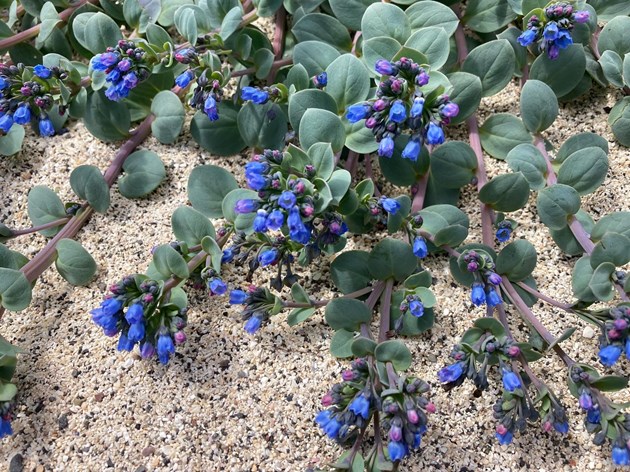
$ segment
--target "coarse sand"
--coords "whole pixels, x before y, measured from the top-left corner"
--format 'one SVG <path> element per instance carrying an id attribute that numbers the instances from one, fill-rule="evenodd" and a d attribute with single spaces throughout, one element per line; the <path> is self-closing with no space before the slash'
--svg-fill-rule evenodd
<path id="1" fill-rule="evenodd" d="M 186 181 L 194 166 L 211 163 L 230 169 L 241 179 L 245 157 L 219 158 L 207 154 L 185 132 L 173 146 L 162 146 L 152 137 L 141 146 L 156 151 L 167 165 L 167 180 L 147 199 L 126 200 L 113 187 L 110 211 L 94 215 L 77 237 L 98 263 L 98 275 L 87 287 L 72 287 L 50 268 L 35 285 L 32 306 L 21 312 L 4 314 L 0 333 L 22 349 L 15 378 L 19 391 L 13 425 L 15 434 L 0 441 L 0 463 L 7 467 L 13 457 L 15 468 L 21 456 L 26 471 L 301 471 L 333 461 L 342 450 L 319 431 L 313 420 L 322 397 L 348 363 L 334 359 L 327 351 L 332 334 L 320 312 L 298 327 L 288 327 L 283 313 L 253 336 L 245 334 L 236 309 L 230 307 L 225 299 L 190 289 L 188 339 L 166 367 L 133 354 L 116 352 L 116 340 L 105 337 L 87 313 L 99 303 L 109 283 L 146 269 L 153 246 L 171 241 L 170 215 L 177 206 L 186 204 Z M 554 389 L 570 412 L 570 433 L 565 436 L 543 433 L 537 424 L 518 436 L 510 447 L 500 446 L 495 438 L 492 407 L 499 393 L 500 378 L 493 372 L 489 389 L 477 398 L 470 382 L 446 394 L 439 385 L 435 372 L 448 361 L 450 348 L 484 311 L 471 306 L 466 289 L 454 285 L 443 256 L 429 257 L 426 264 L 436 280 L 434 290 L 438 298 L 435 329 L 407 342 L 415 359 L 409 372 L 427 380 L 433 386 L 430 396 L 437 406 L 420 452 L 404 460 L 401 471 L 578 471 L 611 469 L 610 448 L 594 446 L 583 425 L 583 416 L 566 387 L 566 369 L 553 354 L 533 364 L 534 371 Z M 46 185 L 56 190 L 65 202 L 75 199 L 67 181 L 72 168 L 87 163 L 105 169 L 118 147 L 95 140 L 81 124 L 73 123 L 65 135 L 44 140 L 29 134 L 19 155 L 0 159 L 0 221 L 15 228 L 31 226 L 27 216 L 27 192 L 33 185 Z M 611 89 L 596 91 L 560 107 L 560 116 L 545 137 L 556 147 L 575 133 L 593 131 L 607 138 L 610 148 L 610 169 L 603 187 L 582 199 L 583 206 L 596 220 L 611 211 L 630 209 L 630 152 L 615 142 L 606 121 L 607 111 L 619 97 Z M 527 208 L 510 215 L 520 223 L 514 237 L 531 240 L 540 254 L 534 275 L 541 290 L 561 300 L 571 301 L 570 272 L 577 258 L 564 257 L 536 216 L 534 195 Z M 556 336 L 575 324 L 579 330 L 563 346 L 576 360 L 597 365 L 597 340 L 592 329 L 575 317 L 540 303 L 533 310 Z M 300 272 L 302 284 L 317 298 L 331 295 L 327 258 L 316 265 Z M 515 83 L 499 94 L 483 100 L 480 110 L 481 120 L 498 111 L 518 114 L 518 89 Z M 466 187 L 459 205 L 471 216 L 470 242 L 480 240 L 480 223 L 474 188 Z M 8 242 L 8 246 L 32 258 L 46 241 L 37 234 Z M 354 237 L 347 247 L 370 248 L 378 236 Z M 506 163 L 487 158 L 491 175 L 507 171 Z M 520 319 L 508 307 L 512 328 L 525 340 Z M 628 376 L 630 364 L 624 359 L 608 372 Z M 466 140 L 465 126 L 449 128 L 449 138 Z M 224 275 L 232 285 L 241 281 L 237 269 Z M 630 400 L 626 390 L 612 395 L 621 402 Z"/>

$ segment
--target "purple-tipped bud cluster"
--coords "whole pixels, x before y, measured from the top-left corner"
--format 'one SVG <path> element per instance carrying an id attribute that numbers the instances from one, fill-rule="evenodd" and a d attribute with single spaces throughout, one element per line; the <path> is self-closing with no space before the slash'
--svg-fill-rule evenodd
<path id="1" fill-rule="evenodd" d="M 267 289 L 253 286 L 246 291 L 239 289 L 230 291 L 229 300 L 230 304 L 235 305 L 242 305 L 243 309 L 241 316 L 244 322 L 244 329 L 249 334 L 253 334 L 259 330 L 263 323 L 269 319 L 271 310 L 273 309 L 276 302 L 275 298 Z"/>
<path id="2" fill-rule="evenodd" d="M 419 296 L 415 295 L 407 295 L 403 301 L 400 306 L 400 310 L 403 315 L 408 312 L 413 316 L 418 318 L 424 316 L 424 306 Z M 403 319 L 401 317 L 399 320 Z"/>
<path id="3" fill-rule="evenodd" d="M 166 364 L 175 350 L 174 345 L 183 343 L 187 338 L 182 330 L 186 325 L 186 308 L 181 309 L 167 303 L 163 308 L 160 304 L 160 285 L 155 281 L 147 279 L 142 281 L 137 277 L 129 276 L 110 287 L 110 294 L 102 301 L 100 306 L 90 312 L 95 323 L 103 329 L 105 335 L 111 337 L 119 335 L 117 350 L 122 351 L 132 351 L 137 344 L 142 358 L 150 358 L 157 355 L 161 363 Z"/>
<path id="4" fill-rule="evenodd" d="M 375 70 L 384 77 L 377 88 L 376 98 L 347 107 L 346 117 L 351 124 L 365 119 L 365 126 L 371 130 L 379 144 L 378 151 L 379 156 L 391 158 L 394 150 L 394 140 L 403 133 L 409 132 L 410 137 L 402 153 L 403 158 L 416 161 L 420 154 L 423 144 L 438 145 L 445 141 L 443 126 L 459 113 L 458 105 L 450 101 L 446 94 L 433 98 L 428 102 L 421 88 L 429 82 L 429 75 L 425 69 L 408 58 L 404 57 L 395 62 L 380 60 L 375 64 Z"/>
<path id="5" fill-rule="evenodd" d="M 623 305 L 619 305 L 608 310 L 606 314 L 606 319 L 602 325 L 602 334 L 599 339 L 600 343 L 600 350 L 598 354 L 601 363 L 607 367 L 613 366 L 625 351 L 626 358 L 630 359 L 630 307 Z"/>
<path id="6" fill-rule="evenodd" d="M 206 77 L 207 70 L 204 70 L 196 80 L 197 85 L 189 102 L 190 107 L 203 112 L 207 116 L 210 121 L 217 121 L 219 118 L 219 114 L 218 107 L 223 97 L 224 92 L 220 82 L 216 79 L 210 80 Z"/>
<path id="7" fill-rule="evenodd" d="M 495 271 L 496 267 L 491 257 L 483 251 L 477 251 L 471 250 L 463 253 L 461 257 L 466 266 L 467 270 L 473 274 L 475 281 L 472 285 L 470 297 L 472 302 L 475 306 L 487 305 L 493 307 L 503 303 L 498 286 L 502 283 L 502 279 Z"/>
<path id="8" fill-rule="evenodd" d="M 128 96 L 131 90 L 135 88 L 139 83 L 147 79 L 150 74 L 149 69 L 146 63 L 146 52 L 132 41 L 124 40 L 120 40 L 116 47 L 108 47 L 106 51 L 93 57 L 90 62 L 91 68 L 96 71 L 101 71 L 106 73 L 106 81 L 110 84 L 105 92 L 105 96 L 112 101 L 119 101 Z"/>
<path id="9" fill-rule="evenodd" d="M 589 21 L 590 15 L 588 11 L 575 11 L 573 6 L 569 3 L 565 2 L 551 4 L 545 8 L 543 18 L 534 15 L 529 18 L 526 30 L 518 37 L 518 41 L 524 48 L 538 42 L 540 50 L 546 50 L 547 54 L 550 59 L 555 59 L 558 57 L 560 50 L 564 49 L 573 44 L 573 39 L 571 33 L 576 23 L 585 23 Z"/>

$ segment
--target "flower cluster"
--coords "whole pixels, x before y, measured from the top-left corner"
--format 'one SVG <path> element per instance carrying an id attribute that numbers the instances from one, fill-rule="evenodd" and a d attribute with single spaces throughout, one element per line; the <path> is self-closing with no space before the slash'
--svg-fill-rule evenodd
<path id="1" fill-rule="evenodd" d="M 219 119 L 218 106 L 223 97 L 223 89 L 219 81 L 215 79 L 209 80 L 206 75 L 206 70 L 197 78 L 197 85 L 188 104 L 193 108 L 203 111 L 207 116 L 210 121 L 215 121 Z M 188 86 L 187 80 L 192 80 L 190 73 L 183 77 L 180 74 L 178 86 L 183 87 Z M 190 70 L 186 72 L 192 72 Z"/>
<path id="2" fill-rule="evenodd" d="M 362 357 L 352 362 L 351 369 L 342 372 L 343 381 L 334 385 L 331 389 L 322 399 L 322 405 L 327 408 L 317 414 L 315 420 L 329 438 L 342 442 L 346 442 L 356 434 L 357 430 L 367 425 L 370 418 L 375 409 L 377 399 L 372 392 L 372 386 L 370 378 L 370 371 L 367 361 Z"/>
<path id="3" fill-rule="evenodd" d="M 619 305 L 608 310 L 607 318 L 602 327 L 602 334 L 600 337 L 600 344 L 601 348 L 598 355 L 602 364 L 609 367 L 615 364 L 624 351 L 627 358 L 630 359 L 630 307 L 623 305 Z"/>
<path id="4" fill-rule="evenodd" d="M 49 68 L 39 64 L 32 69 L 26 69 L 22 64 L 14 65 L 0 64 L 0 130 L 7 134 L 15 124 L 23 126 L 31 123 L 34 129 L 38 131 L 41 136 L 48 137 L 54 135 L 55 129 L 48 115 L 54 104 L 52 92 L 55 82 L 69 78 L 65 70 L 57 67 Z M 60 105 L 59 110 L 60 114 L 65 113 L 65 108 Z"/>
<path id="5" fill-rule="evenodd" d="M 241 97 L 243 101 L 251 101 L 256 104 L 261 105 L 266 103 L 270 100 L 270 95 L 274 96 L 277 95 L 278 90 L 274 87 L 270 88 L 266 87 L 263 89 L 255 87 L 247 86 L 241 89 Z"/>
<path id="6" fill-rule="evenodd" d="M 424 142 L 430 145 L 438 145 L 443 143 L 445 139 L 442 127 L 460 112 L 458 106 L 445 95 L 434 97 L 430 95 L 426 96 L 421 88 L 429 83 L 429 75 L 425 69 L 406 57 L 394 62 L 379 60 L 374 67 L 379 74 L 387 77 L 379 84 L 376 94 L 376 98 L 350 106 L 345 116 L 351 124 L 365 119 L 365 126 L 371 130 L 379 144 L 378 155 L 384 157 L 392 157 L 394 149 L 394 140 L 404 132 L 409 130 L 410 138 L 402 153 L 402 157 L 413 161 L 417 160 Z"/>
<path id="7" fill-rule="evenodd" d="M 175 353 L 175 345 L 184 343 L 186 339 L 183 329 L 186 325 L 186 308 L 178 308 L 173 303 L 160 306 L 161 290 L 159 284 L 155 281 L 137 276 L 129 276 L 110 287 L 111 294 L 105 297 L 100 306 L 90 312 L 95 323 L 102 328 L 106 336 L 114 336 L 119 334 L 118 351 L 131 351 L 138 344 L 142 358 L 151 358 L 156 355 L 162 364 L 168 363 L 171 354 Z"/>
<path id="8" fill-rule="evenodd" d="M 337 242 L 342 235 L 348 230 L 340 215 L 330 210 L 316 215 L 317 196 L 311 179 L 315 176 L 316 169 L 311 165 L 306 165 L 301 178 L 293 174 L 286 176 L 281 167 L 284 157 L 283 153 L 279 151 L 266 150 L 263 154 L 255 155 L 252 161 L 245 165 L 245 175 L 248 186 L 258 192 L 259 200 L 243 199 L 236 202 L 235 212 L 242 214 L 256 212 L 256 216 L 253 221 L 253 230 L 258 233 L 266 233 L 270 231 L 278 231 L 284 228 L 288 230 L 289 239 L 304 246 L 311 243 L 320 249 Z M 261 265 L 268 265 L 278 260 L 269 253 L 262 253 L 259 258 Z"/>
<path id="9" fill-rule="evenodd" d="M 423 395 L 429 391 L 430 387 L 427 383 L 417 378 L 405 378 L 401 392 L 389 395 L 383 399 L 382 408 L 383 427 L 387 432 L 388 443 L 387 448 L 390 460 L 395 462 L 401 460 L 413 450 L 419 448 L 423 434 L 427 431 L 428 413 L 436 412 L 435 405 L 429 402 Z"/>
<path id="10" fill-rule="evenodd" d="M 463 253 L 462 258 L 466 265 L 467 270 L 472 273 L 475 279 L 471 287 L 471 300 L 474 305 L 479 306 L 486 304 L 490 307 L 497 306 L 503 302 L 498 288 L 503 279 L 495 272 L 496 267 L 490 256 L 482 251 L 477 251 L 471 250 Z"/>
<path id="11" fill-rule="evenodd" d="M 146 52 L 140 48 L 132 41 L 124 40 L 120 40 L 116 47 L 108 47 L 106 52 L 97 55 L 92 58 L 90 64 L 92 69 L 98 71 L 102 71 L 106 73 L 106 81 L 110 84 L 105 92 L 105 96 L 112 101 L 119 101 L 124 98 L 128 97 L 129 93 L 133 89 L 141 82 L 147 79 L 150 73 L 145 60 Z"/>
<path id="12" fill-rule="evenodd" d="M 403 301 L 400 305 L 400 311 L 404 314 L 408 312 L 413 316 L 418 318 L 424 316 L 424 306 L 419 296 L 414 294 L 406 296 Z"/>
<path id="13" fill-rule="evenodd" d="M 576 23 L 586 23 L 589 19 L 589 12 L 585 10 L 581 11 L 575 11 L 573 6 L 569 3 L 563 2 L 550 5 L 544 9 L 544 17 L 540 18 L 533 14 L 528 20 L 526 30 L 518 37 L 518 41 L 524 48 L 538 42 L 541 50 L 546 50 L 547 54 L 550 59 L 557 59 L 560 49 L 564 49 L 573 44 L 573 39 L 571 33 Z"/>
<path id="14" fill-rule="evenodd" d="M 266 288 L 252 286 L 247 292 L 240 289 L 230 290 L 229 299 L 230 304 L 235 305 L 244 305 L 241 315 L 244 322 L 244 328 L 247 333 L 252 334 L 258 331 L 264 322 L 268 321 L 273 312 L 276 302 L 276 297 L 271 294 Z"/>
<path id="15" fill-rule="evenodd" d="M 528 420 L 532 421 L 538 419 L 538 414 L 531 404 L 529 397 L 523 394 L 523 385 L 519 375 L 513 371 L 511 367 L 506 363 L 501 362 L 501 366 L 503 389 L 503 394 L 497 401 L 494 406 L 494 416 L 498 421 L 495 435 L 501 445 L 506 445 L 511 443 L 515 432 L 523 432 L 527 425 Z"/>
<path id="16" fill-rule="evenodd" d="M 542 429 L 546 432 L 550 432 L 554 430 L 561 434 L 567 434 L 569 429 L 568 418 L 567 419 L 566 409 L 560 402 L 556 396 L 548 389 L 539 395 L 538 402 L 538 412 L 542 420 Z"/>

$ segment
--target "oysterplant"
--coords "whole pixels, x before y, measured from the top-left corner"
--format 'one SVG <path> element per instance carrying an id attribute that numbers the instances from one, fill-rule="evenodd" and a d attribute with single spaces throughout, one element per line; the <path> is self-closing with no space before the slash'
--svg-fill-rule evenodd
<path id="1" fill-rule="evenodd" d="M 480 392 L 492 386 L 500 392 L 494 408 L 496 439 L 505 445 L 531 427 L 565 436 L 569 428 L 566 407 L 570 393 L 583 411 L 586 430 L 609 452 L 615 465 L 630 465 L 630 415 L 606 394 L 627 387 L 627 377 L 603 374 L 623 356 L 630 358 L 630 276 L 630 211 L 593 216 L 581 209 L 581 199 L 602 185 L 608 170 L 608 141 L 593 133 L 576 133 L 563 143 L 551 142 L 544 135 L 559 114 L 559 103 L 581 98 L 593 87 L 615 87 L 623 96 L 610 111 L 608 122 L 618 144 L 630 147 L 630 3 L 619 1 L 468 0 L 463 7 L 457 1 L 291 0 L 123 0 L 36 1 L 6 0 L 0 38 L 0 155 L 18 154 L 27 132 L 52 141 L 78 119 L 96 139 L 121 144 L 107 169 L 82 164 L 68 175 L 76 200 L 64 203 L 50 187 L 34 186 L 27 196 L 31 228 L 15 229 L 9 220 L 0 224 L 0 313 L 25 309 L 30 304 L 37 279 L 52 263 L 63 278 L 75 286 L 92 283 L 97 271 L 95 260 L 75 239 L 88 218 L 106 218 L 113 186 L 130 200 L 150 195 L 165 180 L 165 166 L 158 154 L 140 147 L 150 134 L 163 144 L 175 143 L 186 126 L 197 144 L 216 156 L 248 155 L 240 187 L 234 175 L 219 166 L 199 165 L 190 174 L 185 204 L 171 215 L 173 242 L 155 247 L 145 273 L 118 275 L 88 315 L 120 351 L 136 350 L 148 362 L 166 363 L 186 339 L 187 291 L 200 290 L 229 301 L 241 314 L 245 334 L 255 336 L 276 315 L 294 327 L 320 310 L 333 332 L 329 352 L 347 366 L 339 383 L 321 390 L 322 406 L 312 425 L 346 449 L 330 467 L 336 470 L 391 471 L 419 449 L 437 406 L 431 401 L 429 381 L 451 390 L 470 380 Z M 431 329 L 440 312 L 425 258 L 443 261 L 480 316 L 452 347 L 451 362 L 426 381 L 413 375 L 413 356 L 403 340 Z M 573 264 L 573 301 L 557 301 L 531 276 L 538 262 L 535 247 L 521 235 L 512 213 L 524 207 L 532 195 L 536 202 L 536 219 Z M 536 316 L 538 300 L 593 324 L 599 334 L 599 367 L 569 357 L 565 349 L 576 327 L 552 334 Z M 12 410 L 20 398 L 13 378 L 20 349 L 0 337 L 0 436 L 11 435 Z M 496 112 L 480 124 L 476 111 L 482 98 L 500 93 L 515 77 L 520 83 L 520 116 Z M 326 263 L 337 294 L 320 300 L 305 291 L 294 268 Z M 567 392 L 554 392 L 536 372 L 536 360 L 555 354 L 566 364 Z M 465 186 L 476 187 L 482 228 L 474 232 L 458 197 Z M 9 248 L 13 239 L 37 232 L 49 240 L 31 259 Z M 367 250 L 345 250 L 348 237 L 371 234 L 379 241 Z M 510 171 L 488 178 L 485 161 L 490 158 L 506 161 Z M 452 125 L 466 126 L 468 141 L 447 139 Z M 239 285 L 227 284 L 221 274 L 230 265 L 241 275 Z M 260 274 L 270 282 L 258 287 L 250 282 Z M 515 322 L 524 325 L 528 336 L 512 332 Z M 270 36 L 260 27 L 273 24 Z"/>

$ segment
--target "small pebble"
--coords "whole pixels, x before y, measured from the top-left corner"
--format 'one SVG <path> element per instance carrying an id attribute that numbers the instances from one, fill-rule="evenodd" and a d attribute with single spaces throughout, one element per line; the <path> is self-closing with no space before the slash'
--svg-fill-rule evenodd
<path id="1" fill-rule="evenodd" d="M 11 472 L 22 472 L 24 468 L 23 463 L 23 457 L 20 453 L 16 453 L 11 458 L 9 463 L 9 467 L 8 471 Z"/>
<path id="2" fill-rule="evenodd" d="M 58 421 L 58 425 L 60 430 L 62 431 L 66 429 L 69 425 L 69 423 L 67 414 L 63 414 L 59 416 Z"/>
<path id="3" fill-rule="evenodd" d="M 153 455 L 155 451 L 155 447 L 151 446 L 147 446 L 142 450 L 142 454 L 145 458 L 146 457 Z"/>
<path id="4" fill-rule="evenodd" d="M 588 326 L 586 326 L 583 331 L 582 335 L 584 338 L 591 339 L 595 337 L 595 332 L 592 327 Z"/>

